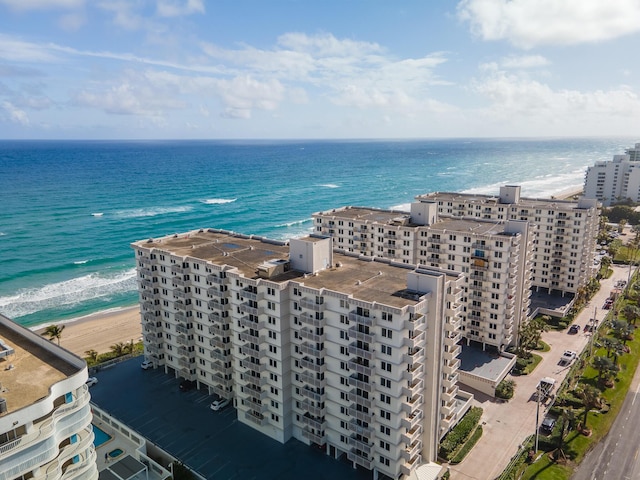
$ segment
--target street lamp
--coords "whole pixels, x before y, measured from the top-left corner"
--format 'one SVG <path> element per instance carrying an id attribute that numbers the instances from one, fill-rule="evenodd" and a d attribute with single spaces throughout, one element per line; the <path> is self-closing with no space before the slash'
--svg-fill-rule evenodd
<path id="1" fill-rule="evenodd" d="M 541 390 L 541 386 L 540 381 L 537 386 L 536 396 L 537 404 L 536 414 L 535 437 L 535 442 L 534 455 L 537 455 L 538 447 L 539 425 L 539 418 L 540 402 Z"/>

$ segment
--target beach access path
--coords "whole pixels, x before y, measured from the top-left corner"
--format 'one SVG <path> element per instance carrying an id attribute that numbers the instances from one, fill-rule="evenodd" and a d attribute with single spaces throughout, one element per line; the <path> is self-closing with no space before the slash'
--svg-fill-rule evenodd
<path id="1" fill-rule="evenodd" d="M 59 325 L 64 327 L 60 340 L 60 346 L 83 358 L 87 356 L 85 352 L 92 349 L 100 354 L 111 351 L 111 346 L 118 343 L 138 342 L 141 338 L 141 324 L 139 306 L 112 311 L 101 312 L 66 323 L 60 321 Z M 43 334 L 44 328 L 40 328 L 35 333 Z"/>

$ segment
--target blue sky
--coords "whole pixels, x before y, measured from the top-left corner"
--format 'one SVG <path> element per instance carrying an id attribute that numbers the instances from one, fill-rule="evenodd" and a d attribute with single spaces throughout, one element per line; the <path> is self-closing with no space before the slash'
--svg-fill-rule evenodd
<path id="1" fill-rule="evenodd" d="M 621 136 L 640 136 L 640 0 L 563 0 L 322 0 L 0 0 L 0 139 L 104 139 L 375 138 Z"/>

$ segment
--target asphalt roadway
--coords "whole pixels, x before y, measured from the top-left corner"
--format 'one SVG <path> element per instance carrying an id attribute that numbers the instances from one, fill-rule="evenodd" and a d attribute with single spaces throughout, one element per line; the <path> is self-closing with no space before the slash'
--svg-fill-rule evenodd
<path id="1" fill-rule="evenodd" d="M 95 375 L 99 381 L 90 391 L 92 400 L 95 404 L 192 468 L 208 479 L 277 480 L 337 480 L 341 479 L 358 480 L 371 479 L 371 474 L 360 469 L 353 469 L 350 462 L 336 460 L 316 448 L 308 446 L 294 439 L 282 444 L 237 421 L 235 409 L 231 406 L 216 412 L 208 408 L 213 398 L 197 390 L 179 392 L 179 381 L 160 370 L 144 370 L 140 368 L 141 358 L 135 358 L 99 372 Z"/>
<path id="2" fill-rule="evenodd" d="M 609 311 L 601 309 L 617 280 L 628 280 L 629 268 L 625 266 L 613 266 L 614 273 L 611 278 L 602 280 L 600 289 L 592 299 L 589 305 L 577 316 L 574 323 L 580 325 L 580 334 L 570 335 L 565 331 L 552 331 L 543 333 L 543 340 L 552 347 L 549 352 L 535 352 L 544 357 L 532 374 L 523 376 L 507 376 L 516 382 L 514 397 L 507 402 L 494 399 L 478 392 L 473 392 L 476 396 L 473 405 L 483 407 L 483 436 L 461 464 L 450 466 L 451 480 L 494 480 L 508 466 L 510 459 L 514 456 L 525 439 L 536 431 L 536 417 L 537 403 L 533 396 L 540 379 L 544 377 L 554 377 L 559 385 L 565 377 L 570 367 L 559 365 L 559 360 L 564 350 L 572 350 L 580 353 L 588 344 L 592 334 L 583 332 L 583 328 L 593 316 L 595 307 L 597 319 L 601 322 Z M 544 418 L 545 408 L 541 405 L 539 422 Z M 607 478 L 625 478 L 616 476 Z"/>

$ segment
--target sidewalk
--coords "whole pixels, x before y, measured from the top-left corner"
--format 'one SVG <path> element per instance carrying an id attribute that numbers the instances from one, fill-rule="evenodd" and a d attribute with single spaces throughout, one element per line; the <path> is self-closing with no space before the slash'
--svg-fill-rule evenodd
<path id="1" fill-rule="evenodd" d="M 627 280 L 629 271 L 627 266 L 613 266 L 614 273 L 610 279 L 601 280 L 601 287 L 589 304 L 577 317 L 574 323 L 580 325 L 580 332 L 576 335 L 569 335 L 566 330 L 561 332 L 553 331 L 543 333 L 543 340 L 552 347 L 548 352 L 536 352 L 544 358 L 531 375 L 513 377 L 509 374 L 506 378 L 516 381 L 515 396 L 507 402 L 489 398 L 481 393 L 471 392 L 477 395 L 473 404 L 484 409 L 482 420 L 483 434 L 481 439 L 461 464 L 450 466 L 451 480 L 493 480 L 506 468 L 512 456 L 516 454 L 522 442 L 530 435 L 535 433 L 537 403 L 532 396 L 540 379 L 547 376 L 555 378 L 559 385 L 568 373 L 569 366 L 560 367 L 558 363 L 564 350 L 583 351 L 592 335 L 583 333 L 582 327 L 588 323 L 596 307 L 596 317 L 601 323 L 609 311 L 601 308 L 617 280 Z M 544 417 L 544 411 L 541 404 L 540 413 L 540 423 Z"/>

